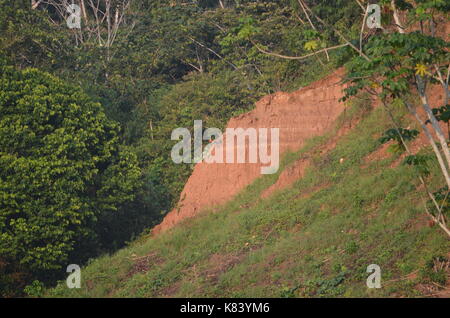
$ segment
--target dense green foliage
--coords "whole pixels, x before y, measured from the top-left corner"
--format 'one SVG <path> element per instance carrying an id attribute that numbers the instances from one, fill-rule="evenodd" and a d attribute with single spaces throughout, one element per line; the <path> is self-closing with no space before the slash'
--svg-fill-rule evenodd
<path id="1" fill-rule="evenodd" d="M 102 1 L 101 12 L 88 6 L 82 18 L 81 29 L 70 29 L 54 4 L 61 1 L 45 1 L 32 10 L 29 0 L 0 0 L 0 147 L 0 295 L 40 294 L 43 283 L 50 286 L 65 273 L 65 267 L 71 262 L 82 265 L 90 258 L 117 250 L 154 225 L 174 206 L 193 166 L 173 164 L 170 155 L 172 130 L 179 127 L 193 128 L 193 120 L 203 120 L 203 127 L 223 128 L 231 117 L 249 110 L 261 96 L 281 90 L 288 91 L 299 88 L 349 62 L 349 77 L 354 79 L 347 92 L 349 98 L 364 89 L 383 87 L 382 96 L 392 99 L 407 94 L 416 75 L 425 76 L 432 64 L 448 61 L 448 43 L 435 37 L 417 33 L 405 35 L 386 32 L 380 36 L 359 38 L 363 15 L 357 1 L 343 0 L 307 0 L 310 11 L 305 11 L 299 0 L 205 0 L 197 1 L 175 0 L 110 0 L 120 18 L 103 16 L 109 12 Z M 422 23 L 449 9 L 445 0 L 419 0 L 413 8 L 408 1 L 394 0 L 398 10 L 406 10 L 413 23 Z M 383 14 L 383 23 L 391 24 L 390 0 L 380 1 L 387 14 Z M 417 155 L 407 160 L 408 165 L 424 166 L 425 158 Z M 399 135 L 390 127 L 383 141 L 393 140 L 400 144 Z M 360 44 L 372 59 L 368 62 L 353 49 Z M 440 110 L 433 110 L 439 119 L 448 122 L 445 104 Z M 338 276 L 325 284 L 339 284 L 343 278 Z M 415 137 L 414 132 L 404 129 L 404 136 Z M 311 53 L 308 59 L 294 58 Z M 292 58 L 278 58 L 273 55 L 284 55 Z M 338 49 L 324 50 L 335 45 Z"/>
<path id="2" fill-rule="evenodd" d="M 98 220 L 108 220 L 124 204 L 133 200 L 135 191 L 139 186 L 140 171 L 135 154 L 119 146 L 118 125 L 107 119 L 100 105 L 89 100 L 89 96 L 46 73 L 33 69 L 18 71 L 3 65 L 0 80 L 0 150 L 0 254 L 2 259 L 9 262 L 14 261 L 41 278 L 75 258 L 79 262 L 98 252 L 101 247 L 101 233 L 97 232 L 95 227 Z"/>

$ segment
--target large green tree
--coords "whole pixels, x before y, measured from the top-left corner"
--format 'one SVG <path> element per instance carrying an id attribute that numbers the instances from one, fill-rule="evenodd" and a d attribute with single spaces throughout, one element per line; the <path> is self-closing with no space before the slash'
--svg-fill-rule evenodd
<path id="1" fill-rule="evenodd" d="M 100 104 L 92 102 L 83 92 L 46 73 L 33 69 L 18 71 L 8 66 L 0 66 L 0 258 L 20 265 L 33 272 L 36 278 L 44 277 L 70 262 L 81 263 L 93 252 L 80 249 L 96 249 L 96 220 L 111 218 L 124 204 L 133 200 L 135 190 L 139 185 L 140 172 L 135 155 L 119 146 L 118 125 L 105 117 Z"/>

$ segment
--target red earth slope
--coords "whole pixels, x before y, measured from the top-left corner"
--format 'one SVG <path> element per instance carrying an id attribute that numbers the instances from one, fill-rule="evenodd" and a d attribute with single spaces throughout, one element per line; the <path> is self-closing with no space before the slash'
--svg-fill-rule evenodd
<path id="1" fill-rule="evenodd" d="M 231 119 L 226 128 L 280 128 L 279 148 L 281 157 L 286 151 L 295 151 L 301 148 L 306 139 L 323 134 L 332 127 L 334 122 L 344 109 L 344 104 L 339 102 L 344 86 L 341 82 L 344 70 L 340 69 L 327 77 L 292 93 L 279 92 L 265 97 L 256 103 L 256 108 L 250 112 Z M 261 175 L 261 164 L 239 163 L 228 164 L 208 163 L 203 162 L 196 165 L 182 192 L 177 207 L 166 215 L 162 223 L 153 229 L 153 233 L 157 234 L 170 228 L 182 220 L 196 215 L 206 208 L 210 208 L 225 203 L 232 198 Z"/>

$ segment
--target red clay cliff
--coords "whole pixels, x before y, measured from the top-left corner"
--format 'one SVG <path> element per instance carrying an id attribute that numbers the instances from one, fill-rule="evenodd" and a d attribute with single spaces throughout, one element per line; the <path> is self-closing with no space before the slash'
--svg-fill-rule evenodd
<path id="1" fill-rule="evenodd" d="M 344 104 L 339 102 L 344 86 L 341 81 L 344 73 L 342 68 L 327 77 L 292 93 L 279 92 L 265 97 L 256 103 L 255 109 L 247 113 L 231 119 L 226 128 L 279 128 L 279 145 L 280 157 L 288 151 L 295 151 L 301 148 L 306 139 L 324 134 L 330 128 L 344 109 Z M 167 214 L 161 223 L 152 230 L 155 235 L 172 227 L 182 220 L 196 215 L 206 208 L 212 208 L 226 202 L 232 198 L 261 175 L 261 167 L 266 165 L 246 163 L 202 163 L 196 165 L 180 196 L 180 200 L 176 208 Z"/>

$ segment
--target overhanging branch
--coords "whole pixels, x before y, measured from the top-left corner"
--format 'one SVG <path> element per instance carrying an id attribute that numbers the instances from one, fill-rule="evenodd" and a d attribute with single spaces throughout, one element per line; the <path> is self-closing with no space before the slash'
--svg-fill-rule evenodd
<path id="1" fill-rule="evenodd" d="M 303 56 L 288 56 L 280 54 L 267 51 L 258 46 L 254 41 L 251 41 L 260 52 L 265 54 L 268 55 L 280 58 L 292 60 L 301 60 L 315 55 L 318 53 L 324 52 L 330 50 L 341 48 L 349 45 L 349 43 L 342 44 L 331 47 L 328 47 Z"/>

